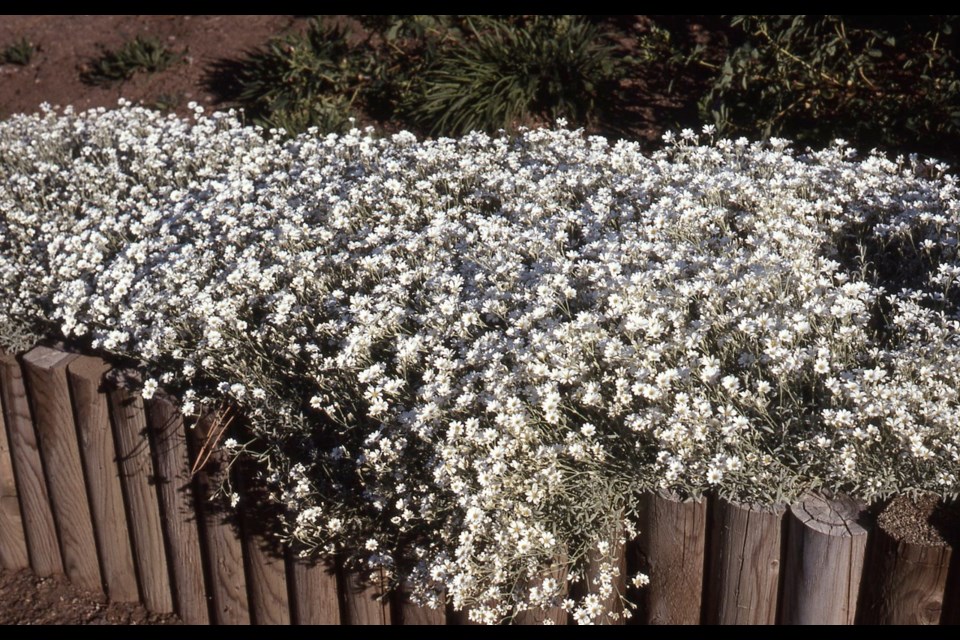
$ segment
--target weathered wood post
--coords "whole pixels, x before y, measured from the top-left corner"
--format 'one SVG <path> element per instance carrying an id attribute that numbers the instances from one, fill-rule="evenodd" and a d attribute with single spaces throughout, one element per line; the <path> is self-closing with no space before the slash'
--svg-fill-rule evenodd
<path id="1" fill-rule="evenodd" d="M 863 591 L 858 608 L 857 622 L 863 624 L 939 624 L 943 608 L 945 591 L 952 553 L 951 543 L 957 543 L 944 536 L 945 531 L 939 530 L 937 519 L 945 512 L 936 497 L 930 496 L 917 501 L 901 496 L 891 501 L 878 515 L 875 533 L 868 547 Z"/>
<path id="2" fill-rule="evenodd" d="M 36 347 L 23 356 L 23 367 L 42 458 L 62 554 L 64 570 L 70 581 L 82 588 L 99 591 L 103 590 L 91 514 L 87 496 L 66 370 L 67 365 L 77 356 L 45 347 Z"/>
<path id="3" fill-rule="evenodd" d="M 66 365 L 82 460 L 85 472 L 95 535 L 108 595 L 114 601 L 139 602 L 139 594 L 116 455 L 116 448 L 110 422 L 108 396 L 102 389 L 103 376 L 110 368 L 101 358 L 79 356 Z"/>
<path id="4" fill-rule="evenodd" d="M 299 625 L 339 625 L 341 621 L 336 572 L 321 562 L 313 562 L 306 559 L 294 558 L 292 554 L 288 554 L 288 574 L 291 585 L 291 608 L 293 623 Z"/>
<path id="5" fill-rule="evenodd" d="M 202 524 L 200 532 L 206 554 L 213 619 L 216 624 L 250 624 L 251 620 L 241 539 L 237 531 L 211 500 L 216 490 L 230 473 L 225 458 L 217 448 L 217 439 L 228 419 L 225 412 L 212 412 L 204 416 L 193 429 L 187 430 L 191 459 L 203 462 L 195 473 L 198 515 Z"/>
<path id="6" fill-rule="evenodd" d="M 146 405 L 151 444 L 154 456 L 159 497 L 173 583 L 173 592 L 176 612 L 187 624 L 209 624 L 210 618 L 204 576 L 194 487 L 183 419 L 179 410 L 168 397 L 157 394 Z"/>
<path id="7" fill-rule="evenodd" d="M 16 570 L 29 567 L 29 560 L 15 479 L 11 454 L 3 411 L 0 409 L 0 568 Z M 0 408 L 2 408 L 2 394 L 0 394 Z"/>
<path id="8" fill-rule="evenodd" d="M 263 492 L 256 490 L 253 484 L 253 466 L 242 461 L 235 476 L 235 483 L 240 496 L 240 511 L 243 533 L 243 550 L 247 561 L 246 569 L 251 615 L 255 625 L 289 625 L 291 620 L 285 561 L 281 546 L 268 538 L 270 528 L 261 522 L 264 517 L 274 521 L 276 516 L 265 509 L 269 504 Z"/>
<path id="9" fill-rule="evenodd" d="M 30 566 L 37 575 L 44 577 L 63 572 L 63 563 L 40 453 L 20 365 L 14 355 L 0 352 L 0 389 L 11 454 Z"/>
<path id="10" fill-rule="evenodd" d="M 379 582 L 382 577 L 379 571 L 374 572 L 373 580 L 369 580 L 369 575 L 363 575 L 358 571 L 341 568 L 341 592 L 344 598 L 345 624 L 354 625 L 392 625 L 392 615 L 389 598 L 384 597 L 384 591 Z"/>
<path id="11" fill-rule="evenodd" d="M 651 582 L 639 591 L 637 618 L 643 624 L 695 625 L 701 622 L 702 599 L 707 533 L 707 502 L 706 498 L 682 500 L 676 495 L 659 492 L 647 495 L 638 543 L 641 565 Z"/>
<path id="12" fill-rule="evenodd" d="M 408 589 L 404 586 L 395 595 L 395 610 L 397 611 L 399 619 L 394 621 L 395 624 L 408 625 L 446 625 L 446 613 L 443 607 L 433 609 L 423 606 L 419 606 L 410 601 Z"/>
<path id="13" fill-rule="evenodd" d="M 148 610 L 160 613 L 172 612 L 174 608 L 167 561 L 163 538 L 158 493 L 152 483 L 155 475 L 147 430 L 143 401 L 140 394 L 124 388 L 117 388 L 109 392 L 111 418 L 113 426 L 122 483 L 127 506 L 135 561 L 138 571 L 143 602 Z"/>
<path id="14" fill-rule="evenodd" d="M 809 495 L 790 507 L 781 620 L 782 624 L 854 624 L 860 588 L 868 537 L 865 505 L 847 497 L 828 499 L 818 495 Z"/>
<path id="15" fill-rule="evenodd" d="M 780 566 L 782 527 L 785 507 L 778 506 L 766 508 L 716 499 L 710 538 L 709 570 L 707 574 L 706 619 L 707 624 L 774 624 L 776 620 Z"/>

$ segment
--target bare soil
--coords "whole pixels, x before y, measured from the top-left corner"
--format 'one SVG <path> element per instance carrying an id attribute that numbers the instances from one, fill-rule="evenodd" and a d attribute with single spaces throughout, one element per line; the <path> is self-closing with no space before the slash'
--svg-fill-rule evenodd
<path id="1" fill-rule="evenodd" d="M 39 577 L 28 571 L 5 571 L 0 571 L 0 625 L 50 625 L 57 624 L 80 625 L 160 625 L 183 624 L 175 614 L 160 615 L 148 612 L 142 605 L 133 603 L 109 603 L 103 594 L 80 591 L 70 584 L 63 576 Z"/>
<path id="2" fill-rule="evenodd" d="M 185 114 L 187 104 L 192 101 L 207 106 L 215 106 L 216 99 L 203 82 L 209 65 L 220 59 L 241 57 L 244 52 L 262 46 L 273 36 L 298 28 L 304 21 L 288 15 L 224 16 L 205 15 L 189 16 L 78 15 L 38 16 L 20 15 L 16 16 L 0 16 L 0 50 L 25 38 L 39 48 L 27 66 L 8 64 L 0 65 L 0 119 L 15 113 L 36 111 L 42 102 L 63 106 L 72 105 L 79 110 L 95 107 L 115 107 L 120 97 L 149 106 L 160 106 Z M 129 80 L 106 86 L 96 86 L 82 82 L 81 73 L 106 49 L 115 49 L 137 36 L 158 39 L 183 58 L 164 71 L 137 74 Z"/>

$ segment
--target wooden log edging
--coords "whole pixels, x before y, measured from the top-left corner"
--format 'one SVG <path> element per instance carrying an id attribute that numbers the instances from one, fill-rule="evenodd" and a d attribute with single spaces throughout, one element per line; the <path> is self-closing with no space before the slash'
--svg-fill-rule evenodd
<path id="1" fill-rule="evenodd" d="M 165 535 L 176 612 L 186 624 L 208 624 L 210 620 L 207 591 L 205 583 L 196 505 L 197 497 L 191 472 L 184 421 L 177 407 L 166 397 L 156 396 L 147 403 L 147 418 L 156 472 L 156 479 Z"/>
<path id="2" fill-rule="evenodd" d="M 705 623 L 710 624 L 775 624 L 780 573 L 782 525 L 786 507 L 761 508 L 717 498 L 714 502 L 713 525 L 710 531 L 710 555 L 705 608 Z"/>
<path id="3" fill-rule="evenodd" d="M 0 394 L 0 568 L 15 570 L 23 569 L 29 567 L 29 559 L 17 492 L 12 459 L 2 407 L 2 394 Z"/>
<path id="4" fill-rule="evenodd" d="M 858 611 L 857 622 L 861 624 L 914 624 L 935 625 L 940 623 L 942 616 L 949 618 L 954 613 L 943 611 L 947 582 L 953 551 L 951 543 L 956 544 L 957 540 L 946 540 L 936 531 L 902 532 L 884 517 L 894 510 L 912 510 L 922 513 L 922 517 L 931 529 L 937 528 L 932 523 L 930 509 L 935 500 L 931 498 L 924 504 L 918 504 L 902 497 L 892 500 L 878 516 L 876 530 L 868 548 L 863 590 Z"/>
<path id="5" fill-rule="evenodd" d="M 45 577 L 64 572 L 62 558 L 37 439 L 20 364 L 14 355 L 0 352 L 0 390 L 14 473 L 30 567 L 38 576 Z"/>
<path id="6" fill-rule="evenodd" d="M 291 621 L 289 596 L 284 553 L 280 545 L 273 543 L 256 520 L 261 517 L 270 517 L 257 511 L 255 505 L 269 504 L 263 495 L 255 491 L 247 479 L 253 476 L 253 470 L 250 464 L 243 464 L 234 475 L 235 486 L 239 492 L 241 502 L 245 503 L 240 510 L 243 533 L 243 552 L 246 559 L 246 570 L 249 600 L 252 622 L 258 625 L 289 625 Z"/>
<path id="7" fill-rule="evenodd" d="M 213 451 L 202 467 L 197 470 L 195 477 L 197 496 L 196 504 L 197 516 L 200 523 L 200 533 L 206 564 L 208 591 L 211 607 L 211 622 L 221 625 L 243 625 L 251 623 L 250 610 L 241 536 L 235 517 L 228 521 L 211 500 L 215 490 L 230 473 L 222 452 Z M 208 439 L 216 428 L 217 414 L 207 414 L 186 434 L 191 460 L 197 460 Z"/>
<path id="8" fill-rule="evenodd" d="M 355 570 L 340 568 L 341 579 L 338 584 L 338 589 L 342 595 L 344 609 L 343 624 L 354 625 L 393 625 L 393 619 L 389 598 L 385 596 L 384 592 L 380 585 L 375 582 L 383 579 L 380 571 L 374 571 L 372 577 Z"/>
<path id="9" fill-rule="evenodd" d="M 210 507 L 209 494 L 229 472 L 230 458 L 216 451 L 194 479 L 190 470 L 210 432 L 210 416 L 194 430 L 187 429 L 176 406 L 161 395 L 144 404 L 140 392 L 102 389 L 101 381 L 109 366 L 102 360 L 38 346 L 21 359 L 0 352 L 0 568 L 19 568 L 28 563 L 39 576 L 65 572 L 80 587 L 104 588 L 111 600 L 141 599 L 152 612 L 177 611 L 186 622 L 230 624 L 438 624 L 463 622 L 464 614 L 416 608 L 398 592 L 385 597 L 382 589 L 355 572 L 294 558 L 290 551 L 266 545 L 269 512 L 240 510 L 239 516 Z M 784 508 L 762 509 L 718 499 L 685 502 L 664 494 L 650 495 L 642 512 L 640 546 L 651 585 L 640 592 L 640 612 L 648 623 L 899 623 L 954 624 L 960 622 L 960 556 L 957 552 L 960 514 L 956 505 L 946 521 L 924 516 L 941 538 L 919 541 L 883 524 L 886 510 L 872 529 L 864 523 L 864 508 L 850 500 L 807 496 L 784 517 Z M 233 478 L 242 502 L 259 503 L 248 468 Z M 542 622 L 545 616 L 523 613 L 514 622 Z M 552 617 L 555 623 L 568 623 L 563 610 Z M 936 498 L 923 503 L 936 511 Z M 576 598 L 578 583 L 569 592 Z"/>
<path id="10" fill-rule="evenodd" d="M 395 609 L 397 613 L 397 618 L 393 623 L 403 625 L 421 625 L 434 626 L 447 624 L 446 611 L 442 608 L 433 609 L 415 604 L 410 600 L 407 587 L 403 586 L 395 596 Z"/>
<path id="11" fill-rule="evenodd" d="M 868 538 L 867 512 L 865 505 L 847 497 L 830 499 L 811 494 L 790 508 L 781 624 L 854 624 Z"/>
<path id="12" fill-rule="evenodd" d="M 85 589 L 102 592 L 103 586 L 93 528 L 70 397 L 66 368 L 77 356 L 41 346 L 35 348 L 23 356 L 23 369 L 31 402 L 32 412 L 45 472 L 45 476 L 60 544 L 64 570 L 70 581 Z"/>
<path id="13" fill-rule="evenodd" d="M 94 533 L 107 592 L 111 600 L 122 602 L 139 602 L 139 595 L 123 496 L 116 458 L 116 447 L 110 422 L 108 397 L 102 389 L 103 375 L 111 368 L 101 359 L 81 355 L 67 365 L 68 378 L 90 505 Z"/>
<path id="14" fill-rule="evenodd" d="M 169 572 L 164 545 L 158 494 L 152 482 L 155 475 L 147 431 L 143 401 L 140 395 L 123 388 L 118 388 L 109 392 L 111 421 L 113 426 L 121 477 L 128 513 L 128 521 L 132 536 L 134 558 L 138 573 L 142 599 L 147 609 L 159 613 L 169 613 L 174 611 L 173 599 L 170 587 Z"/>
<path id="15" fill-rule="evenodd" d="M 305 559 L 295 558 L 291 555 L 287 560 L 289 582 L 291 589 L 291 617 L 294 625 L 341 625 L 341 614 L 338 595 L 336 569 L 327 566 L 323 563 Z"/>
<path id="16" fill-rule="evenodd" d="M 707 532 L 707 500 L 703 498 L 682 500 L 676 495 L 659 492 L 647 495 L 638 544 L 641 568 L 648 576 L 651 582 L 639 592 L 637 618 L 641 624 L 686 625 L 698 625 L 701 619 Z"/>

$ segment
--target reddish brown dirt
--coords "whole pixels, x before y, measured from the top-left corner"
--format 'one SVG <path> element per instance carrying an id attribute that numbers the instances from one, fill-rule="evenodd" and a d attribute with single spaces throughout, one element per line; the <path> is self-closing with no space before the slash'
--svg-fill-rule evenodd
<path id="1" fill-rule="evenodd" d="M 298 28 L 304 21 L 291 16 L 0 16 L 0 50 L 24 38 L 39 48 L 28 66 L 0 65 L 0 118 L 21 112 L 34 112 L 43 101 L 62 106 L 73 105 L 78 109 L 115 106 L 120 97 L 149 106 L 161 105 L 183 112 L 190 101 L 212 106 L 216 98 L 204 87 L 203 78 L 211 62 L 219 59 L 240 57 L 243 52 L 263 45 L 274 35 Z M 182 60 L 164 71 L 150 74 L 141 73 L 126 81 L 105 87 L 88 85 L 81 80 L 81 73 L 91 60 L 101 55 L 104 49 L 115 49 L 138 35 L 163 41 L 173 52 L 182 53 Z"/>
<path id="2" fill-rule="evenodd" d="M 162 625 L 183 624 L 174 614 L 160 615 L 147 612 L 141 605 L 128 603 L 108 603 L 103 595 L 81 591 L 75 588 L 61 576 L 40 578 L 28 571 L 0 571 L 0 625 L 19 624 L 23 625 L 52 624 L 128 625 L 157 624 Z"/>

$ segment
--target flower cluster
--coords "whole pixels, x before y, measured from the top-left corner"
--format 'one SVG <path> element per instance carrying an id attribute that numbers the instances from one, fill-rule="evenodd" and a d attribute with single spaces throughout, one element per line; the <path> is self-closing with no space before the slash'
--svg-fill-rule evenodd
<path id="1" fill-rule="evenodd" d="M 39 335 L 57 335 L 140 361 L 149 374 L 142 395 L 150 398 L 160 385 L 180 389 L 184 414 L 199 414 L 225 401 L 243 409 L 253 442 L 230 441 L 229 452 L 252 454 L 285 514 L 285 533 L 306 551 L 351 549 L 368 568 L 410 584 L 421 602 L 468 607 L 477 621 L 496 622 L 528 609 L 566 608 L 581 622 L 599 621 L 620 579 L 608 545 L 629 530 L 640 491 L 657 488 L 693 494 L 712 489 L 739 500 L 776 502 L 820 486 L 868 499 L 914 489 L 952 494 L 960 490 L 960 261 L 957 254 L 960 195 L 956 181 L 941 165 L 872 155 L 862 160 L 841 141 L 823 151 L 794 152 L 785 141 L 716 140 L 685 130 L 656 153 L 563 129 L 421 141 L 406 132 L 378 139 L 369 130 L 322 136 L 313 130 L 289 141 L 240 124 L 232 112 L 183 120 L 124 104 L 117 110 L 45 112 L 0 122 L 0 229 L 0 340 L 15 349 Z M 586 592 L 571 600 L 563 576 L 588 576 Z"/>

